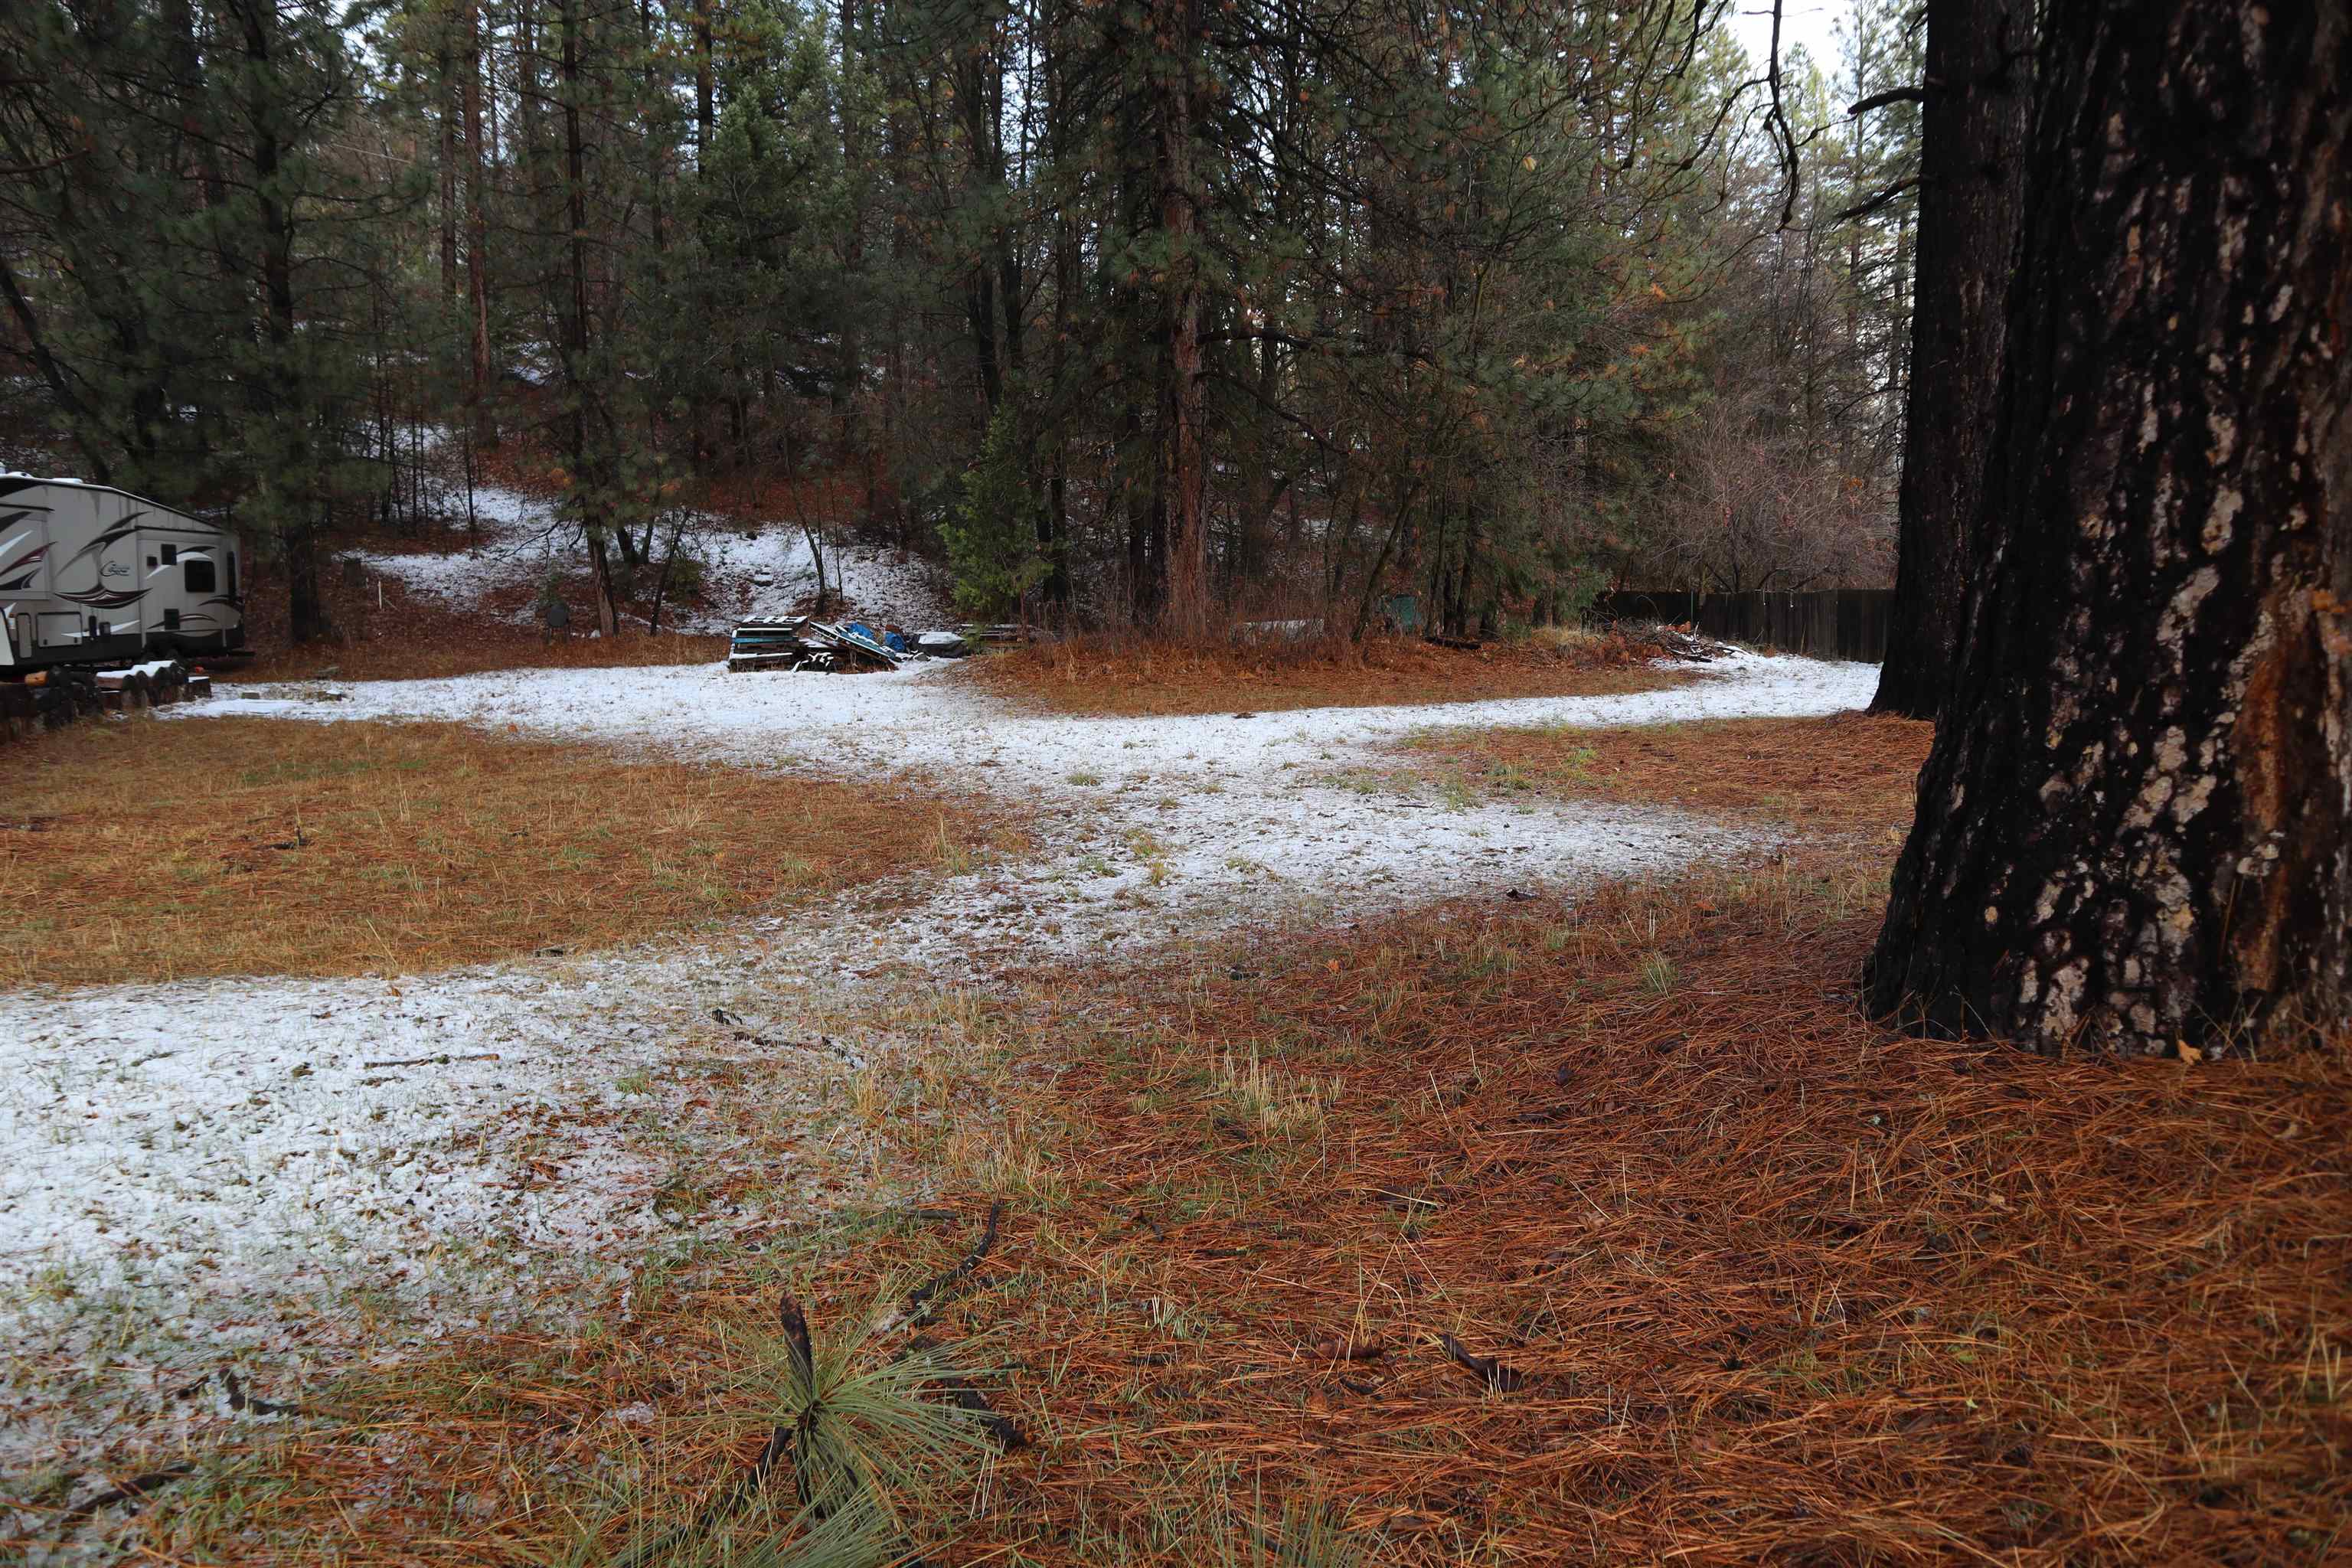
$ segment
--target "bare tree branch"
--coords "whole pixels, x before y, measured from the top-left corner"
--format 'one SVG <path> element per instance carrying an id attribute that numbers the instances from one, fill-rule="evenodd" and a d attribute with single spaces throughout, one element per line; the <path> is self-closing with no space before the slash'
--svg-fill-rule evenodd
<path id="1" fill-rule="evenodd" d="M 1877 109 L 1903 102 L 1922 103 L 1928 95 L 1926 86 L 1907 86 L 1890 89 L 1865 98 L 1849 107 L 1847 112 L 1851 118 Z"/>
<path id="2" fill-rule="evenodd" d="M 1915 175 L 1900 180 L 1866 201 L 1836 214 L 1832 222 L 1841 223 L 1864 217 L 1894 201 L 1907 191 L 1923 184 L 1922 177 Z"/>

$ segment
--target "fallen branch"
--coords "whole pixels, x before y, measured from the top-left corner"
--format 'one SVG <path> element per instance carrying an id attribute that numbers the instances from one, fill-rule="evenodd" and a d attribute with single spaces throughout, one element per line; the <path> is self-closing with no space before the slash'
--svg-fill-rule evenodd
<path id="1" fill-rule="evenodd" d="M 1318 1341 L 1312 1348 L 1312 1353 L 1322 1359 L 1348 1362 L 1360 1362 L 1379 1359 L 1387 1353 L 1389 1346 L 1384 1339 L 1376 1338 L 1349 1342 L 1335 1336 Z"/>
<path id="2" fill-rule="evenodd" d="M 248 1395 L 244 1392 L 235 1372 L 225 1368 L 218 1375 L 232 1411 L 259 1415 L 298 1415 L 302 1413 L 299 1405 L 272 1401 Z"/>
<path id="3" fill-rule="evenodd" d="M 967 1380 L 952 1379 L 944 1381 L 940 1385 L 961 1408 L 978 1416 L 980 1424 L 1004 1451 L 1013 1451 L 1025 1447 L 1029 1439 L 1013 1418 L 995 1411 L 984 1393 Z"/>
<path id="4" fill-rule="evenodd" d="M 910 1292 L 906 1302 L 909 1323 L 918 1326 L 928 1321 L 928 1308 L 945 1292 L 969 1276 L 992 1247 L 996 1239 L 1004 1203 L 1000 1197 L 992 1203 L 980 1239 L 972 1249 L 950 1269 Z"/>
<path id="5" fill-rule="evenodd" d="M 820 1036 L 820 1042 L 814 1045 L 798 1041 L 772 1039 L 750 1029 L 741 1017 L 722 1007 L 713 1007 L 711 1015 L 715 1021 L 729 1027 L 732 1037 L 740 1042 L 752 1044 L 770 1049 L 793 1048 L 820 1053 L 830 1052 L 835 1045 L 829 1037 Z"/>
<path id="6" fill-rule="evenodd" d="M 194 1466 L 188 1463 L 181 1463 L 162 1470 L 136 1477 L 120 1486 L 88 1500 L 67 1512 L 59 1522 L 68 1528 L 80 1523 L 105 1510 L 127 1503 L 143 1503 L 152 1493 L 193 1473 Z"/>
<path id="7" fill-rule="evenodd" d="M 1528 1375 L 1504 1364 L 1496 1358 L 1475 1356 L 1450 1333 L 1440 1335 L 1441 1345 L 1453 1362 L 1484 1379 L 1491 1390 L 1507 1393 L 1515 1392 L 1526 1386 L 1530 1380 Z"/>
<path id="8" fill-rule="evenodd" d="M 362 1063 L 362 1070 L 427 1066 L 446 1066 L 457 1063 L 501 1060 L 499 1053 L 482 1053 L 471 1055 L 457 1055 L 444 1054 L 426 1058 L 401 1060 L 373 1061 Z"/>

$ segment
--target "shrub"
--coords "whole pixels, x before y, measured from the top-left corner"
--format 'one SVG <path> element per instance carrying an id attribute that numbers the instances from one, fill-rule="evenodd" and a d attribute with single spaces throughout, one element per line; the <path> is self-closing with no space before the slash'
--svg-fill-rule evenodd
<path id="1" fill-rule="evenodd" d="M 1030 592 L 1045 580 L 1051 567 L 1037 544 L 1038 501 L 1022 461 L 1014 415 L 1008 405 L 992 416 L 980 458 L 963 477 L 961 497 L 952 513 L 940 523 L 958 605 L 975 616 L 989 616 L 1016 611 Z"/>

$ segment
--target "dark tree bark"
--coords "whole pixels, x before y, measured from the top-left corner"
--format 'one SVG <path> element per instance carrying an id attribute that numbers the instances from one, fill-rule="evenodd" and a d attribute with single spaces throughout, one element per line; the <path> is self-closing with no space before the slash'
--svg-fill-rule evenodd
<path id="1" fill-rule="evenodd" d="M 1924 64 L 1927 93 L 1922 107 L 1919 267 L 1912 318 L 1913 348 L 1899 500 L 1895 615 L 1873 710 L 1932 720 L 1948 689 L 1960 615 L 1973 561 L 1972 536 L 1983 490 L 2003 357 L 2007 288 L 2022 196 L 2029 102 L 2025 68 L 2017 56 L 2030 42 L 2026 0 L 1928 0 Z"/>
<path id="2" fill-rule="evenodd" d="M 709 171 L 715 132 L 715 68 L 713 47 L 713 0 L 694 0 L 692 23 L 696 90 L 696 159 L 698 177 Z M 699 370 L 691 379 L 688 396 L 692 466 L 698 472 L 709 468 L 716 454 L 709 429 L 709 379 Z M 851 0 L 844 0 L 842 14 L 844 71 L 851 59 L 855 29 Z M 844 115 L 845 139 L 850 134 L 847 128 L 857 117 Z M 861 225 L 853 222 L 852 246 Z"/>
<path id="3" fill-rule="evenodd" d="M 2037 100 L 2021 259 L 1982 529 L 1982 578 L 1967 608 L 1954 693 L 1930 756 L 1865 987 L 1875 1009 L 2055 1050 L 2070 1044 L 2130 1054 L 2262 1043 L 2352 1018 L 2352 359 L 2343 338 L 2351 293 L 2352 15 L 2342 6 L 2110 0 L 2054 7 Z"/>
<path id="4" fill-rule="evenodd" d="M 463 12 L 467 45 L 463 105 L 467 143 L 467 271 L 470 325 L 467 397 L 476 445 L 488 448 L 498 446 L 499 436 L 492 397 L 491 346 L 488 314 L 487 193 L 488 160 L 484 136 L 482 22 L 478 0 L 468 0 Z"/>
<path id="5" fill-rule="evenodd" d="M 320 585 L 319 556 L 319 529 L 306 524 L 289 530 L 281 537 L 287 574 L 289 612 L 289 642 L 299 646 L 335 640 L 336 634 Z"/>
<path id="6" fill-rule="evenodd" d="M 1209 620 L 1203 442 L 1205 395 L 1201 333 L 1201 274 L 1193 140 L 1201 117 L 1194 54 L 1202 26 L 1199 0 L 1162 0 L 1154 7 L 1156 29 L 1175 53 L 1154 89 L 1159 95 L 1158 156 L 1161 227 L 1169 259 L 1164 301 L 1167 351 L 1161 362 L 1161 490 L 1166 510 L 1165 625 L 1181 637 L 1199 637 Z"/>
<path id="7" fill-rule="evenodd" d="M 617 635 L 618 624 L 609 556 L 608 496 L 601 451 L 592 447 L 590 426 L 590 281 L 586 200 L 586 147 L 583 128 L 579 0 L 558 0 L 562 118 L 565 141 L 564 201 L 569 227 L 567 290 L 562 315 L 567 449 L 591 561 L 599 633 L 608 637 Z"/>
<path id="8" fill-rule="evenodd" d="M 455 304 L 459 286 L 458 256 L 459 216 L 457 137 L 458 98 L 451 20 L 445 17 L 436 56 L 439 100 L 436 106 L 439 135 L 438 199 L 439 252 L 444 302 Z"/>
<path id="9" fill-rule="evenodd" d="M 285 162 L 293 143 L 289 108 L 261 84 L 247 112 L 247 154 L 252 171 L 262 333 L 270 352 L 251 392 L 257 413 L 275 436 L 270 455 L 286 473 L 263 484 L 264 493 L 278 492 L 268 512 L 281 533 L 288 564 L 289 640 L 298 645 L 331 640 L 335 634 L 318 585 L 317 526 L 325 507 L 310 483 L 310 434 L 302 416 L 293 364 L 298 320 L 294 286 L 297 205 L 283 182 Z M 236 9 L 248 65 L 255 83 L 275 84 L 273 11 L 257 0 L 248 0 Z"/>

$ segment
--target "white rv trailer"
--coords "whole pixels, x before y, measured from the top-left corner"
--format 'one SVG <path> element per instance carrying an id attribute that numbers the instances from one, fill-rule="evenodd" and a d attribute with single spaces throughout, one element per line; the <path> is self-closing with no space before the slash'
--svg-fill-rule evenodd
<path id="1" fill-rule="evenodd" d="M 245 647 L 238 540 L 224 529 L 114 488 L 71 479 L 0 473 L 0 669 L 122 664 L 143 658 L 217 656 Z"/>

